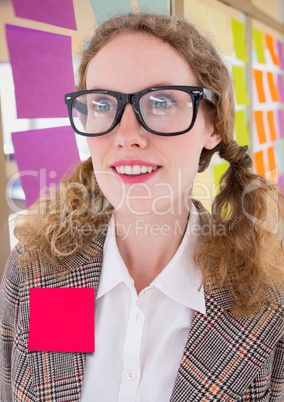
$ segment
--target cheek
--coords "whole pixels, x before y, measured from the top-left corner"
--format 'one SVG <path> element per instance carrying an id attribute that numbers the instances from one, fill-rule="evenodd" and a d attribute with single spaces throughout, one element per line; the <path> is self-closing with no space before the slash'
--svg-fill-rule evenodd
<path id="1" fill-rule="evenodd" d="M 92 160 L 94 169 L 102 167 L 101 166 L 102 160 L 104 152 L 103 154 L 103 152 L 102 141 L 98 141 L 98 138 L 87 137 L 87 143 L 88 147 Z"/>

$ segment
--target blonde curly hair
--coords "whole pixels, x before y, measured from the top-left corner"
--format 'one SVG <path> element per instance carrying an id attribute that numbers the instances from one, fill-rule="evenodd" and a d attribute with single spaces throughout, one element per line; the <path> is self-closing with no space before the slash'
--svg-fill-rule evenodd
<path id="1" fill-rule="evenodd" d="M 274 227 L 276 217 L 283 220 L 283 198 L 274 186 L 261 177 L 253 174 L 250 169 L 252 164 L 247 147 L 240 147 L 234 140 L 234 99 L 232 83 L 226 64 L 210 41 L 202 35 L 194 25 L 185 19 L 166 15 L 144 14 L 127 14 L 110 19 L 97 28 L 88 48 L 82 54 L 82 59 L 78 73 L 78 90 L 86 89 L 86 73 L 89 62 L 107 42 L 119 34 L 125 32 L 140 32 L 152 35 L 171 45 L 183 55 L 197 78 L 199 85 L 213 91 L 216 108 L 206 110 L 214 120 L 216 131 L 222 135 L 222 141 L 212 150 L 203 149 L 200 157 L 199 172 L 204 171 L 209 165 L 212 155 L 216 152 L 229 163 L 228 169 L 221 179 L 220 190 L 213 203 L 211 219 L 211 226 L 222 225 L 225 235 L 221 236 L 210 230 L 201 236 L 196 257 L 197 263 L 203 275 L 204 282 L 216 283 L 229 291 L 233 300 L 232 311 L 241 314 L 248 314 L 260 307 L 267 301 L 267 289 L 283 290 L 284 278 L 283 236 Z M 23 265 L 28 264 L 36 252 L 43 258 L 48 258 L 55 268 L 63 261 L 64 257 L 77 253 L 107 225 L 113 209 L 99 188 L 94 175 L 91 159 L 76 165 L 70 176 L 63 179 L 58 190 L 39 200 L 31 209 L 31 213 L 18 222 L 15 233 L 25 251 L 22 259 Z"/>

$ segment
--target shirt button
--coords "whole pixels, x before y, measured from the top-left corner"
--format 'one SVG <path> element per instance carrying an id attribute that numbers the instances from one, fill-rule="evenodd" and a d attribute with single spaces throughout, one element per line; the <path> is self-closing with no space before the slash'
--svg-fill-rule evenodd
<path id="1" fill-rule="evenodd" d="M 136 376 L 136 375 L 135 371 L 131 370 L 127 372 L 126 375 L 127 379 L 131 381 L 135 380 Z"/>

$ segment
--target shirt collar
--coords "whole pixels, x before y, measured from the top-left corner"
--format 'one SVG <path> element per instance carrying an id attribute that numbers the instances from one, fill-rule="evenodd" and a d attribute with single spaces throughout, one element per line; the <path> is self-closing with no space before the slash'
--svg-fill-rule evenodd
<path id="1" fill-rule="evenodd" d="M 178 302 L 184 305 L 200 312 L 206 314 L 205 298 L 204 293 L 204 289 L 202 285 L 202 275 L 195 262 L 194 259 L 196 243 L 200 229 L 200 225 L 198 211 L 192 202 L 189 220 L 181 243 L 177 251 L 171 260 L 163 270 L 155 279 L 151 285 L 157 288 L 169 297 Z"/>
<path id="2" fill-rule="evenodd" d="M 176 301 L 203 314 L 206 314 L 204 291 L 201 281 L 202 281 L 201 274 L 194 261 L 194 251 L 200 225 L 197 208 L 192 204 L 188 224 L 180 246 L 172 259 L 163 270 L 148 287 L 155 287 L 167 296 Z M 125 282 L 129 287 L 133 285 L 133 281 L 122 259 L 117 246 L 115 234 L 115 225 L 114 216 L 112 216 L 109 225 L 103 251 L 103 259 L 101 275 L 97 295 L 97 299 L 104 295 L 120 283 Z"/>

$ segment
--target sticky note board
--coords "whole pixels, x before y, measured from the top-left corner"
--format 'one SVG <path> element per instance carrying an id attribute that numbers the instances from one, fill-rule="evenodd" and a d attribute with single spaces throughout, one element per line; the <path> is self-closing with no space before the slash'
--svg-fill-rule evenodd
<path id="1" fill-rule="evenodd" d="M 272 72 L 267 72 L 267 76 L 268 84 L 270 90 L 271 100 L 274 102 L 279 102 L 280 98 L 279 97 L 278 90 L 275 83 L 274 78 L 274 76 Z"/>
<path id="2" fill-rule="evenodd" d="M 267 47 L 269 51 L 274 65 L 275 65 L 279 66 L 280 64 L 279 59 L 275 51 L 275 41 L 273 36 L 268 34 L 265 34 L 265 39 Z"/>
<path id="3" fill-rule="evenodd" d="M 212 7 L 208 7 L 208 23 L 215 37 L 217 46 L 220 49 L 221 53 L 229 56 L 233 56 L 233 41 L 232 32 L 229 26 L 229 19 L 224 12 Z"/>
<path id="4" fill-rule="evenodd" d="M 222 176 L 228 168 L 229 164 L 226 160 L 225 162 L 222 162 L 215 165 L 213 165 L 213 173 L 214 181 L 215 185 L 216 193 L 219 193 L 219 183 Z"/>
<path id="5" fill-rule="evenodd" d="M 277 116 L 279 132 L 279 136 L 280 138 L 284 138 L 284 111 L 282 108 L 281 110 L 277 110 Z"/>
<path id="6" fill-rule="evenodd" d="M 277 138 L 277 136 L 275 124 L 275 115 L 274 111 L 267 111 L 267 115 L 269 130 L 270 139 L 271 141 L 275 141 Z M 284 158 L 284 153 L 283 156 Z"/>
<path id="7" fill-rule="evenodd" d="M 154 0 L 156 1 L 150 0 L 136 0 L 136 2 L 138 6 L 140 12 L 147 12 L 160 13 L 164 13 L 168 14 L 170 10 L 169 9 L 169 1 L 167 0 Z"/>
<path id="8" fill-rule="evenodd" d="M 96 21 L 99 25 L 104 21 L 112 16 L 123 13 L 132 12 L 133 12 L 133 9 L 130 0 L 119 0 L 115 1 L 111 0 L 103 0 L 105 1 L 97 0 L 90 0 L 90 1 Z"/>
<path id="9" fill-rule="evenodd" d="M 266 169 L 265 170 L 264 155 L 263 150 L 261 150 L 254 153 L 254 165 L 256 173 L 261 176 L 265 177 L 265 173 Z"/>
<path id="10" fill-rule="evenodd" d="M 253 29 L 253 38 L 254 50 L 255 48 L 258 63 L 266 63 L 264 48 L 263 33 L 262 31 L 257 29 Z"/>
<path id="11" fill-rule="evenodd" d="M 18 118 L 40 118 L 67 117 L 67 111 L 64 101 L 64 94 L 73 91 L 75 87 L 72 60 L 71 41 L 71 37 L 67 36 L 10 25 L 6 25 L 6 32 L 15 88 L 17 115 Z"/>
<path id="12" fill-rule="evenodd" d="M 28 350 L 39 351 L 70 352 L 95 352 L 95 328 L 94 317 L 95 313 L 94 304 L 94 288 L 38 288 L 31 288 L 29 293 L 30 305 L 30 321 L 28 343 Z"/>
<path id="13" fill-rule="evenodd" d="M 247 124 L 245 110 L 236 110 L 235 113 L 235 126 L 236 138 L 239 145 L 242 146 L 246 145 L 250 146 L 249 135 L 248 130 L 248 126 Z"/>
<path id="14" fill-rule="evenodd" d="M 71 127 L 68 126 L 12 133 L 12 138 L 15 152 L 15 156 L 23 189 L 26 196 L 26 206 L 28 207 L 36 201 L 39 197 L 41 189 L 47 186 L 53 188 L 58 185 L 62 177 L 73 164 L 80 161 L 74 133 Z"/>
<path id="15" fill-rule="evenodd" d="M 244 105 L 248 104 L 248 100 L 247 89 L 245 79 L 245 70 L 243 66 L 237 66 L 233 65 L 232 68 L 232 73 L 234 84 L 234 88 L 236 97 L 236 101 L 238 105 Z"/>
<path id="16" fill-rule="evenodd" d="M 284 139 L 280 139 L 282 140 L 278 140 L 275 144 L 275 150 L 277 162 L 277 164 L 279 171 L 280 174 L 284 174 Z"/>
<path id="17" fill-rule="evenodd" d="M 278 40 L 276 42 L 277 46 L 278 54 L 280 65 L 281 68 L 284 69 L 284 43 L 282 41 Z"/>
<path id="18" fill-rule="evenodd" d="M 241 60 L 246 61 L 247 61 L 246 41 L 245 34 L 245 25 L 242 23 L 233 18 L 232 17 L 231 24 L 233 36 L 233 40 L 236 57 Z"/>
<path id="19" fill-rule="evenodd" d="M 13 5 L 16 17 L 24 18 L 49 24 L 69 29 L 76 30 L 76 25 L 74 9 L 72 0 L 46 0 L 42 1 L 34 0 L 12 0 Z"/>
<path id="20" fill-rule="evenodd" d="M 258 102 L 261 103 L 265 103 L 266 101 L 266 97 L 264 88 L 263 75 L 263 71 L 261 70 L 254 69 L 253 72 L 255 82 L 258 98 Z"/>

